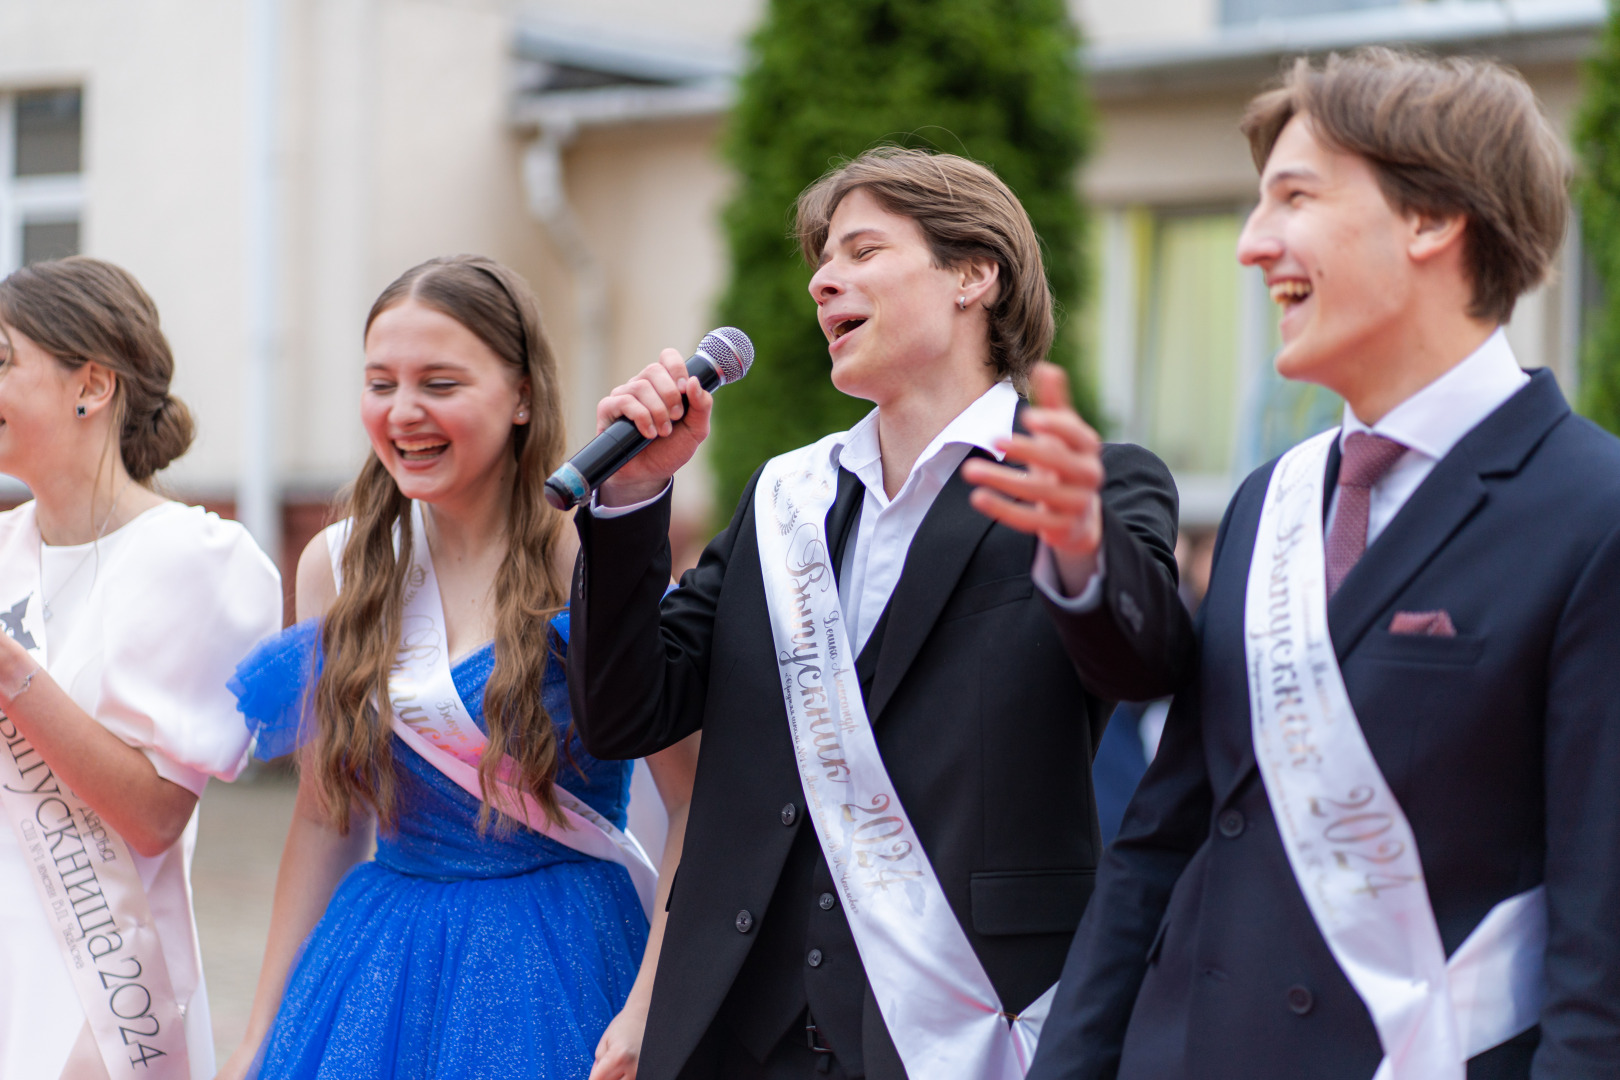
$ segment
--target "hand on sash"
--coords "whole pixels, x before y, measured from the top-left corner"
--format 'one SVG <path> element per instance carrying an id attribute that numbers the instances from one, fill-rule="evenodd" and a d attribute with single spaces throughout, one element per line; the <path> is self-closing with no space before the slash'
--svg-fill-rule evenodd
<path id="1" fill-rule="evenodd" d="M 1060 581 L 1067 596 L 1081 593 L 1096 572 L 1102 537 L 1102 510 L 1100 494 L 1105 480 L 1099 435 L 1071 406 L 1067 375 L 1056 365 L 1041 361 L 1031 375 L 1033 405 L 1020 415 L 1029 435 L 1015 433 L 997 443 L 1007 462 L 1027 466 L 1026 470 L 971 457 L 963 465 L 963 479 L 978 486 L 971 496 L 972 506 L 998 522 L 1037 537 L 1054 555 Z"/>
<path id="2" fill-rule="evenodd" d="M 696 378 L 688 376 L 684 357 L 671 347 L 662 351 L 658 361 L 644 368 L 634 379 L 615 388 L 597 407 L 598 434 L 620 417 L 632 421 L 642 435 L 654 441 L 601 485 L 596 496 L 602 506 L 626 506 L 658 496 L 677 470 L 688 462 L 708 435 L 713 399 Z"/>

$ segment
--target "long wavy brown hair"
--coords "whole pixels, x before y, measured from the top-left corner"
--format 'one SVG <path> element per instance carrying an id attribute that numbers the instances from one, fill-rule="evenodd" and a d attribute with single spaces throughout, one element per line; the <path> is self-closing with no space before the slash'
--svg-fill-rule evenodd
<path id="1" fill-rule="evenodd" d="M 496 606 L 495 665 L 483 698 L 489 739 L 478 766 L 484 798 L 478 825 L 487 826 L 491 811 L 516 814 L 496 777 L 533 796 L 555 822 L 562 818 L 552 789 L 562 750 L 539 693 L 550 652 L 546 622 L 568 602 L 568 585 L 553 558 L 567 519 L 543 499 L 544 481 L 562 459 L 564 433 L 555 358 L 541 326 L 534 294 L 518 274 L 488 258 L 464 255 L 432 259 L 407 271 L 385 289 L 370 309 L 366 332 L 384 311 L 411 300 L 460 322 L 530 384 L 530 423 L 512 426 L 510 449 L 517 464 L 506 529 L 507 549 L 493 588 Z M 303 770 L 316 778 L 324 804 L 340 830 L 347 833 L 356 801 L 371 808 L 383 828 L 395 825 L 396 796 L 388 686 L 401 636 L 404 585 L 410 561 L 396 556 L 395 535 L 402 553 L 413 543 L 410 503 L 373 451 L 347 494 L 345 510 L 354 521 L 341 563 L 342 587 L 320 630 L 324 664 L 312 691 L 314 728 Z"/>

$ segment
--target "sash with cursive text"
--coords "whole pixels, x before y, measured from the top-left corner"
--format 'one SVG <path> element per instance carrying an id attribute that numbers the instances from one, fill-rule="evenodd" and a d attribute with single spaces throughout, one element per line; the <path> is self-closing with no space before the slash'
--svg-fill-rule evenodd
<path id="1" fill-rule="evenodd" d="M 468 793 L 481 800 L 485 798 L 477 767 L 488 739 L 473 720 L 455 686 L 448 657 L 448 637 L 441 598 L 427 542 L 421 505 L 412 501 L 412 558 L 405 589 L 401 641 L 389 687 L 393 731 L 415 752 Z M 651 920 L 658 873 L 638 842 L 558 784 L 552 788 L 567 824 L 554 824 L 534 797 L 501 778 L 495 806 L 552 840 L 583 854 L 626 867 L 646 915 Z M 328 528 L 326 535 L 335 580 L 341 589 L 341 559 L 352 521 L 348 519 Z"/>
<path id="2" fill-rule="evenodd" d="M 1385 1056 L 1373 1080 L 1465 1080 L 1467 1060 L 1535 1025 L 1542 995 L 1544 949 L 1547 931 L 1544 886 L 1496 904 L 1448 962 L 1430 903 L 1413 831 L 1366 743 L 1343 681 L 1327 621 L 1323 527 L 1326 465 L 1337 429 L 1295 446 L 1276 465 L 1265 496 L 1247 582 L 1245 640 L 1255 755 L 1294 876 L 1336 961 L 1371 1013 Z"/>
<path id="3" fill-rule="evenodd" d="M 149 1077 L 158 1080 L 187 1080 L 190 1075 L 182 1009 L 175 996 L 145 890 L 126 843 L 94 811 L 63 784 L 9 718 L 0 715 L 0 734 L 7 751 L 0 754 L 0 806 L 14 829 L 86 1019 L 86 1027 L 70 1055 L 65 1076 L 105 1072 L 110 1078 Z M 6 631 L 48 671 L 44 620 L 41 616 L 40 540 L 32 501 L 13 511 L 8 533 L 0 538 L 0 614 Z"/>
<path id="4" fill-rule="evenodd" d="M 836 495 L 837 471 L 830 455 L 841 434 L 768 461 L 756 488 L 755 515 L 760 560 L 785 705 L 808 811 L 840 895 L 869 983 L 902 1063 L 912 1078 L 1023 1080 L 1056 986 L 1016 1017 L 1007 1014 L 947 899 L 882 760 L 861 692 L 824 534 L 825 517 Z"/>

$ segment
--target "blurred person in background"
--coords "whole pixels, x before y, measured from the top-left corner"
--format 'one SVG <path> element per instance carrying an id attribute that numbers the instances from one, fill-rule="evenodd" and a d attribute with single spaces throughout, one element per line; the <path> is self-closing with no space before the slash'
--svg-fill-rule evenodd
<path id="1" fill-rule="evenodd" d="M 1116 707 L 1098 745 L 1092 771 L 1102 841 L 1105 847 L 1115 841 L 1126 807 L 1157 751 L 1172 699 L 1162 698 L 1147 702 L 1122 702 Z M 1191 534 L 1182 531 L 1177 540 L 1176 553 L 1180 574 L 1179 594 L 1194 617 L 1208 585 L 1215 535 L 1212 530 Z"/>
<path id="2" fill-rule="evenodd" d="M 797 228 L 836 388 L 877 405 L 859 425 L 766 463 L 748 486 L 731 522 L 668 596 L 670 480 L 707 436 L 712 403 L 673 349 L 598 405 L 599 426 L 628 416 L 653 443 L 600 488 L 597 502 L 575 518 L 583 546 L 574 595 L 570 685 L 585 746 L 612 758 L 650 754 L 703 730 L 704 748 L 685 855 L 648 1021 L 645 1078 L 1021 1077 L 1065 950 L 1087 899 L 1098 849 L 1088 765 L 1113 699 L 1169 693 L 1191 664 L 1191 626 L 1175 591 L 1176 492 L 1167 469 L 1145 449 L 1090 442 L 1071 464 L 1085 484 L 1086 523 L 1045 546 L 978 513 L 964 463 L 1044 461 L 1049 441 L 1025 434 L 1071 418 L 1020 400 L 1032 385 L 1042 407 L 1068 399 L 1062 370 L 1043 363 L 1054 325 L 1038 240 L 1022 205 L 993 171 L 961 157 L 885 147 L 839 166 L 800 195 Z"/>
<path id="3" fill-rule="evenodd" d="M 296 625 L 243 663 L 235 687 L 265 758 L 298 749 L 301 772 L 297 804 L 278 875 L 270 935 L 247 1034 L 221 1076 L 551 1080 L 634 1077 L 667 892 L 637 844 L 624 834 L 631 765 L 596 760 L 573 737 L 566 685 L 568 574 L 575 550 L 566 517 L 545 503 L 542 483 L 562 459 L 563 433 L 555 362 L 530 288 L 512 271 L 483 257 L 433 259 L 406 272 L 380 295 L 366 320 L 362 420 L 373 448 L 348 498 L 348 518 L 315 537 L 299 560 Z M 677 864 L 697 747 L 689 739 L 648 762 L 671 819 L 664 866 Z M 362 862 L 375 835 L 376 859 Z"/>
<path id="4" fill-rule="evenodd" d="M 1295 1080 L 1595 1080 L 1620 1073 L 1620 607 L 1620 441 L 1571 412 L 1550 371 L 1523 372 L 1503 331 L 1519 297 L 1547 274 L 1565 234 L 1569 163 L 1523 78 L 1487 59 L 1427 57 L 1371 47 L 1315 65 L 1301 59 L 1250 104 L 1242 125 L 1261 175 L 1259 199 L 1238 242 L 1239 261 L 1261 268 L 1282 314 L 1278 373 L 1328 387 L 1345 400 L 1343 422 L 1250 474 L 1227 508 L 1199 621 L 1200 671 L 1176 697 L 1160 747 L 1099 870 L 1096 896 L 1079 929 L 1030 1080 Z"/>
<path id="5" fill-rule="evenodd" d="M 197 829 L 197 803 L 210 776 L 232 780 L 245 763 L 248 741 L 225 684 L 240 657 L 282 623 L 280 574 L 240 525 L 163 497 L 153 477 L 190 446 L 194 426 L 185 405 L 169 394 L 174 362 L 153 302 L 130 273 L 102 261 L 77 257 L 27 266 L 0 282 L 0 471 L 26 483 L 34 499 L 0 515 L 0 805 L 8 820 L 0 839 L 0 1077 L 82 1080 L 132 1074 L 172 1080 L 205 1080 L 214 1074 L 212 1034 L 191 903 L 189 876 Z"/>

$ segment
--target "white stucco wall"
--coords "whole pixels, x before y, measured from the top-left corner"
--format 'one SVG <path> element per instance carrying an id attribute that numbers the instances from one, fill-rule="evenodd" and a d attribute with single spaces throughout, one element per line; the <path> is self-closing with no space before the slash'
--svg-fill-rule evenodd
<path id="1" fill-rule="evenodd" d="M 234 470 L 241 308 L 241 225 L 242 99 L 240 6 L 204 0 L 10 0 L 0 5 L 0 89 L 77 85 L 84 87 L 84 157 L 87 203 L 80 241 L 87 252 L 123 264 L 141 280 L 158 304 L 177 359 L 176 391 L 192 406 L 200 427 L 196 449 L 169 473 L 171 482 L 186 485 L 230 476 Z"/>

